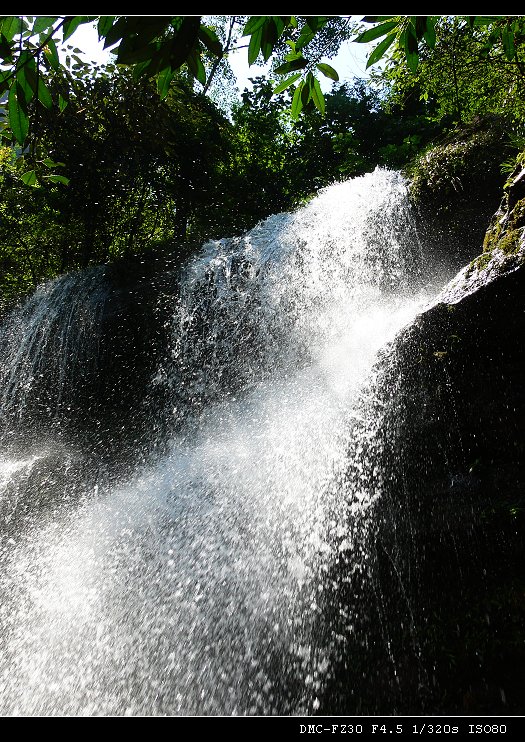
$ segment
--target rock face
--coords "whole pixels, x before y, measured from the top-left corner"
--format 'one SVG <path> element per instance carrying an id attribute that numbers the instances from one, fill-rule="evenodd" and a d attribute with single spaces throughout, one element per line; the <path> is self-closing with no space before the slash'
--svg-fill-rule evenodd
<path id="1" fill-rule="evenodd" d="M 383 460 L 382 504 L 372 547 L 375 551 L 373 575 L 386 621 L 396 682 L 389 685 L 377 707 L 389 707 L 394 712 L 525 713 L 525 343 L 525 170 L 521 164 L 507 182 L 504 199 L 487 233 L 484 253 L 459 273 L 434 304 L 397 338 L 394 349 L 380 368 L 383 413 L 381 429 Z"/>
<path id="2" fill-rule="evenodd" d="M 485 117 L 461 128 L 423 155 L 412 165 L 408 174 L 411 180 L 410 193 L 420 218 L 418 227 L 426 243 L 431 249 L 431 257 L 439 264 L 443 259 L 449 267 L 452 261 L 457 270 L 474 256 L 483 240 L 486 227 L 498 205 L 505 179 L 501 171 L 501 162 L 517 153 L 509 146 L 507 126 L 495 117 Z"/>
<path id="3" fill-rule="evenodd" d="M 160 361 L 165 355 L 177 275 L 162 264 L 162 270 L 139 261 L 128 260 L 124 265 L 104 266 L 64 276 L 40 288 L 30 300 L 7 316 L 1 328 L 0 347 L 4 361 L 0 369 L 1 393 L 0 440 L 4 451 L 22 451 L 34 441 L 48 440 L 66 441 L 99 460 L 113 461 L 116 456 L 127 451 L 136 456 L 137 450 L 147 449 L 152 436 L 150 427 L 160 424 L 154 413 L 163 406 L 163 387 L 153 383 Z"/>

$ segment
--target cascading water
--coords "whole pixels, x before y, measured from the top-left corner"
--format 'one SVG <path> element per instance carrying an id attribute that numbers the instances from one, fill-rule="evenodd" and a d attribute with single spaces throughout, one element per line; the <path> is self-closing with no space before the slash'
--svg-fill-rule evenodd
<path id="1" fill-rule="evenodd" d="M 169 349 L 150 382 L 165 389 L 169 404 L 163 413 L 174 421 L 163 451 L 118 483 L 93 475 L 96 455 L 83 450 L 82 480 L 66 485 L 61 477 L 52 505 L 30 512 L 13 507 L 50 472 L 39 459 L 78 456 L 50 432 L 40 450 L 33 436 L 27 449 L 0 456 L 0 513 L 6 529 L 0 544 L 0 712 L 30 714 L 287 714 L 331 711 L 327 693 L 341 658 L 354 652 L 356 615 L 366 605 L 333 603 L 342 594 L 339 588 L 367 570 L 367 534 L 382 487 L 374 463 L 373 365 L 380 350 L 431 298 L 422 280 L 420 247 L 408 205 L 405 181 L 398 174 L 376 169 L 375 173 L 330 187 L 296 213 L 272 216 L 243 237 L 209 243 L 187 267 L 174 306 Z M 4 322 L 0 373 L 5 418 L 2 440 L 7 441 L 17 418 L 32 414 L 27 401 L 39 397 L 39 376 L 59 379 L 45 397 L 51 420 L 61 413 L 56 404 L 72 392 L 78 367 L 87 352 L 96 356 L 98 303 L 79 321 L 77 307 L 93 295 L 91 275 L 40 290 L 25 307 Z M 68 316 L 57 326 L 53 307 L 59 304 Z M 59 348 L 50 361 L 42 350 L 50 341 Z M 353 699 L 346 712 L 356 712 Z"/>
<path id="2" fill-rule="evenodd" d="M 4 431 L 8 416 L 19 422 L 28 412 L 28 405 L 54 405 L 55 409 L 47 408 L 50 417 L 71 393 L 75 380 L 89 368 L 97 365 L 100 317 L 104 309 L 106 297 L 99 280 L 104 269 L 96 269 L 81 274 L 69 275 L 59 280 L 40 287 L 21 309 L 14 313 L 1 334 L 2 362 L 0 369 L 0 406 Z"/>

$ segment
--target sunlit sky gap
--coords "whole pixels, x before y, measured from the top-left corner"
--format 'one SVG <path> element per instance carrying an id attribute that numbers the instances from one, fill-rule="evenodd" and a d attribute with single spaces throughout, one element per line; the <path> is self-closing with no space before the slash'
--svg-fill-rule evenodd
<path id="1" fill-rule="evenodd" d="M 339 74 L 341 82 L 350 81 L 356 77 L 364 78 L 369 76 L 366 67 L 366 59 L 373 44 L 359 44 L 354 42 L 344 41 L 341 46 L 339 53 L 331 62 Z M 113 57 L 109 51 L 103 49 L 103 42 L 98 41 L 98 35 L 95 24 L 86 24 L 79 27 L 70 39 L 68 43 L 82 50 L 84 59 L 100 64 L 111 62 Z M 229 57 L 230 64 L 237 80 L 237 86 L 240 92 L 247 88 L 251 89 L 252 86 L 249 79 L 267 73 L 270 65 L 248 65 L 246 47 L 231 53 Z M 324 93 L 331 89 L 332 82 L 320 74 L 320 83 Z"/>

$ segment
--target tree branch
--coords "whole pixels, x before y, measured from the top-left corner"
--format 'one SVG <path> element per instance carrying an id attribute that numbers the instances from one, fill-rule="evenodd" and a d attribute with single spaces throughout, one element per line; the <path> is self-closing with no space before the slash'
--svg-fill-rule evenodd
<path id="1" fill-rule="evenodd" d="M 234 25 L 236 21 L 236 16 L 232 16 L 230 22 L 229 30 L 228 35 L 223 53 L 216 59 L 213 66 L 207 81 L 204 87 L 203 94 L 206 94 L 212 82 L 218 68 L 225 54 L 227 54 L 230 50 L 230 46 Z"/>

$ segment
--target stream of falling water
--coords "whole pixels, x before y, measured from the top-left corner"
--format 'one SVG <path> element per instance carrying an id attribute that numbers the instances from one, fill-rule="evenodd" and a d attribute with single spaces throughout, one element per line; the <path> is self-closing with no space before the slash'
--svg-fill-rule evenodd
<path id="1" fill-rule="evenodd" d="M 358 437 L 371 436 L 377 421 L 363 419 L 363 394 L 373 395 L 372 369 L 377 353 L 431 298 L 421 279 L 420 245 L 410 216 L 405 183 L 399 174 L 377 169 L 373 174 L 331 186 L 296 213 L 273 216 L 242 237 L 209 243 L 188 266 L 179 297 L 174 302 L 171 346 L 151 384 L 165 384 L 172 392 L 169 416 L 185 410 L 184 423 L 172 436 L 162 456 L 138 467 L 133 475 L 112 485 L 92 477 L 69 484 L 61 477 L 54 503 L 29 514 L 22 508 L 29 478 L 51 477 L 44 461 L 73 456 L 65 441 L 33 441 L 23 456 L 0 452 L 0 513 L 6 527 L 0 542 L 0 714 L 116 714 L 292 714 L 316 712 L 334 661 L 350 639 L 326 627 L 322 594 L 340 553 L 350 550 L 356 566 L 365 564 L 367 516 L 381 488 L 367 484 Z M 75 321 L 72 290 L 83 304 L 94 292 L 71 279 L 71 288 L 58 284 L 68 297 L 66 326 L 56 327 L 57 289 L 47 289 L 5 323 L 0 340 L 0 375 L 3 410 L 22 409 L 46 369 L 43 354 L 52 338 L 61 387 L 72 382 L 67 367 L 88 344 L 96 354 L 96 307 Z M 2 434 L 15 424 L 11 415 Z"/>

